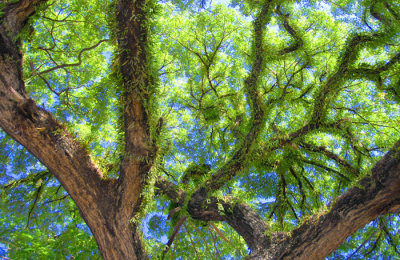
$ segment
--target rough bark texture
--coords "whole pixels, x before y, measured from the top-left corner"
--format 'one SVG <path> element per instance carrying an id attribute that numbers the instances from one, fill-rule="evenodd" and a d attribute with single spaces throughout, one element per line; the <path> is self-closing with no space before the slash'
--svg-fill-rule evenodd
<path id="1" fill-rule="evenodd" d="M 350 189 L 332 202 L 332 205 L 327 213 L 314 216 L 308 221 L 292 232 L 290 236 L 280 243 L 279 249 L 263 256 L 266 259 L 322 259 L 340 246 L 345 240 L 349 236 L 359 229 L 378 217 L 385 214 L 398 212 L 400 208 L 400 140 L 375 166 L 372 171 L 372 177 L 366 177 L 359 182 L 357 186 Z"/>
<path id="2" fill-rule="evenodd" d="M 144 9 L 145 5 L 144 1 L 139 1 L 121 0 L 117 5 L 118 41 L 120 53 L 120 71 L 123 79 L 124 99 L 124 121 L 125 143 L 125 152 L 121 167 L 118 191 L 118 205 L 124 212 L 119 212 L 129 218 L 131 218 L 134 209 L 129 205 L 140 205 L 139 198 L 140 193 L 151 165 L 150 162 L 153 155 L 150 142 L 150 135 L 149 116 L 144 104 L 148 98 L 146 94 L 149 87 L 148 68 L 146 50 L 147 38 L 146 34 Z"/>
<path id="3" fill-rule="evenodd" d="M 194 219 L 197 219 L 205 221 L 225 221 L 241 235 L 246 242 L 246 243 L 252 251 L 259 251 L 269 247 L 270 243 L 270 239 L 265 235 L 268 231 L 268 226 L 264 220 L 250 207 L 248 205 L 237 203 L 233 203 L 229 202 L 229 198 L 226 199 L 226 202 L 213 197 L 209 199 L 204 188 L 192 195 L 192 196 L 188 204 L 188 211 Z"/>
<path id="4" fill-rule="evenodd" d="M 204 189 L 200 189 L 191 196 L 188 205 L 188 212 L 192 218 L 205 221 L 225 221 L 244 238 L 251 251 L 249 259 L 323 259 L 335 250 L 353 233 L 381 215 L 398 212 L 400 208 L 400 141 L 375 165 L 372 171 L 372 177 L 365 177 L 355 186 L 331 202 L 330 210 L 315 215 L 288 235 L 282 233 L 270 231 L 266 222 L 253 210 L 245 204 L 232 203 L 229 198 L 221 199 L 209 197 Z M 156 185 L 162 192 L 182 206 L 185 200 L 186 194 L 172 183 L 164 179 L 159 179 Z"/>
<path id="5" fill-rule="evenodd" d="M 0 33 L 0 125 L 4 131 L 22 145 L 42 162 L 60 182 L 79 208 L 82 216 L 94 235 L 104 259 L 142 259 L 146 258 L 140 239 L 136 231 L 137 227 L 129 223 L 139 205 L 139 199 L 144 177 L 150 167 L 148 163 L 138 163 L 139 155 L 147 156 L 147 150 L 145 144 L 149 134 L 147 119 L 142 104 L 135 98 L 130 99 L 126 109 L 126 129 L 133 119 L 137 127 L 127 131 L 126 150 L 127 155 L 121 168 L 123 173 L 119 181 L 113 180 L 104 180 L 102 174 L 90 157 L 88 153 L 61 124 L 44 109 L 36 105 L 35 101 L 29 98 L 26 92 L 22 74 L 22 58 L 19 41 L 15 41 L 15 37 L 35 10 L 36 6 L 45 1 L 24 0 L 7 6 L 3 9 L 4 15 L 1 20 Z M 123 2 L 119 7 L 131 16 L 137 9 L 131 6 L 124 6 Z M 139 50 L 133 46 L 129 53 Z M 121 20 L 129 18 L 122 16 Z M 132 34 L 128 37 L 137 37 Z M 133 34 L 138 31 L 132 30 Z"/>
<path id="6" fill-rule="evenodd" d="M 145 259 L 146 257 L 136 226 L 129 223 L 141 205 L 140 194 L 155 156 L 155 149 L 151 143 L 150 136 L 149 113 L 145 106 L 151 95 L 151 84 L 146 45 L 147 44 L 145 0 L 119 0 L 116 13 L 118 32 L 118 39 L 124 94 L 124 112 L 125 152 L 121 167 L 119 180 L 104 180 L 102 174 L 91 159 L 88 153 L 61 124 L 27 95 L 22 74 L 22 56 L 20 52 L 20 44 L 15 38 L 37 6 L 44 1 L 36 0 L 23 0 L 4 7 L 0 23 L 0 127 L 39 159 L 60 182 L 79 208 L 82 216 L 90 228 L 98 244 L 104 259 Z M 232 202 L 230 198 L 219 199 L 208 195 L 207 188 L 201 187 L 188 198 L 186 193 L 170 182 L 161 178 L 156 184 L 159 190 L 188 211 L 192 218 L 207 221 L 225 221 L 235 229 L 245 240 L 251 251 L 250 259 L 322 259 L 336 249 L 346 238 L 371 221 L 384 214 L 398 212 L 400 208 L 400 141 L 373 168 L 371 177 L 365 177 L 359 183 L 332 202 L 328 211 L 312 217 L 289 235 L 271 232 L 266 222 L 254 211 L 248 205 Z M 230 179 L 239 172 L 263 126 L 264 111 L 256 87 L 258 76 L 263 71 L 261 58 L 255 60 L 252 72 L 246 82 L 253 118 L 253 129 L 249 131 L 247 140 L 236 153 L 233 160 L 228 163 L 209 184 L 212 190 L 222 187 L 226 179 Z M 256 50 L 262 54 L 262 43 L 263 27 L 270 11 L 270 2 L 267 0 L 255 24 Z M 189 204 L 184 207 L 185 200 Z"/>
<path id="7" fill-rule="evenodd" d="M 118 36 L 118 45 L 120 52 L 120 71 L 123 79 L 124 99 L 124 118 L 125 150 L 124 157 L 121 164 L 118 185 L 116 201 L 117 210 L 115 215 L 117 223 L 126 223 L 125 229 L 136 235 L 130 239 L 128 238 L 121 243 L 128 245 L 135 245 L 135 253 L 131 252 L 130 255 L 136 255 L 138 259 L 142 259 L 146 258 L 140 239 L 136 230 L 129 222 L 135 215 L 141 204 L 140 195 L 150 169 L 154 155 L 150 142 L 150 136 L 149 115 L 144 105 L 148 98 L 148 88 L 150 87 L 148 69 L 147 51 L 146 47 L 147 41 L 147 35 L 145 9 L 145 1 L 141 0 L 137 1 L 123 0 L 118 2 L 116 13 Z"/>
<path id="8" fill-rule="evenodd" d="M 187 206 L 188 212 L 194 220 L 195 219 L 205 221 L 225 221 L 235 229 L 244 239 L 251 250 L 255 252 L 263 251 L 270 246 L 270 238 L 265 235 L 269 229 L 267 224 L 250 206 L 243 204 L 230 202 L 231 198 L 219 199 L 212 197 L 208 197 L 205 189 L 201 189 L 192 195 Z M 156 185 L 163 193 L 169 197 L 179 205 L 184 206 L 186 194 L 171 182 L 161 178 L 156 183 Z"/>

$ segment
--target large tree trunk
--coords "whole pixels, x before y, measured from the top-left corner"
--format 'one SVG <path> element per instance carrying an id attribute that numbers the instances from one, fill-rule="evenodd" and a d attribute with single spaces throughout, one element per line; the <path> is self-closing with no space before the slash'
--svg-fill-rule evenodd
<path id="1" fill-rule="evenodd" d="M 141 206 L 140 195 L 155 156 L 156 150 L 151 141 L 149 120 L 150 116 L 144 105 L 151 97 L 150 69 L 147 54 L 147 38 L 144 0 L 120 0 L 116 10 L 120 64 L 124 93 L 124 113 L 125 151 L 120 170 L 120 178 L 116 180 L 106 180 L 87 152 L 62 125 L 45 110 L 37 105 L 26 93 L 22 72 L 22 56 L 20 52 L 20 44 L 15 39 L 29 17 L 43 0 L 22 0 L 16 3 L 6 5 L 0 26 L 0 127 L 41 161 L 60 182 L 76 204 L 98 243 L 100 251 L 104 259 L 147 259 L 136 226 L 130 222 Z M 209 196 L 206 189 L 202 187 L 189 197 L 174 184 L 162 179 L 157 182 L 157 187 L 168 196 L 183 207 L 185 201 L 189 201 L 187 208 L 192 218 L 207 221 L 225 221 L 235 229 L 245 240 L 251 251 L 250 259 L 322 259 L 336 249 L 348 236 L 383 214 L 398 212 L 400 208 L 400 141 L 375 166 L 370 177 L 366 177 L 333 202 L 328 211 L 315 216 L 297 228 L 289 235 L 271 232 L 267 223 L 248 206 L 243 204 L 231 204 L 228 197 L 224 200 Z M 234 176 L 241 168 L 240 164 L 228 163 L 210 185 L 211 189 L 219 189 L 224 183 L 224 175 Z M 255 140 L 258 130 L 251 130 L 241 150 L 235 154 L 235 158 L 244 158 Z M 258 97 L 253 95 L 253 106 L 257 107 Z M 248 82 L 249 93 L 257 93 Z M 260 130 L 262 120 L 253 123 Z M 251 75 L 256 78 L 261 68 Z M 258 113 L 262 118 L 263 112 L 259 109 Z M 261 13 L 266 15 L 266 9 Z M 262 39 L 260 31 L 258 38 Z"/>
<path id="2" fill-rule="evenodd" d="M 135 229 L 137 228 L 128 221 L 122 220 L 114 220 L 114 225 L 107 227 L 101 227 L 97 226 L 96 228 L 92 230 L 98 244 L 101 253 L 104 259 L 146 259 L 147 257 L 143 249 L 141 241 L 139 236 Z M 95 218 L 90 219 L 95 221 Z"/>
<path id="3" fill-rule="evenodd" d="M 17 3 L 7 5 L 3 10 L 4 14 L 0 28 L 0 127 L 10 136 L 22 145 L 45 165 L 48 169 L 60 182 L 78 207 L 82 216 L 92 232 L 98 244 L 101 253 L 105 259 L 142 259 L 146 258 L 137 230 L 137 226 L 130 223 L 140 205 L 140 194 L 147 174 L 150 168 L 148 159 L 149 153 L 147 143 L 149 139 L 148 121 L 142 105 L 131 91 L 128 98 L 129 104 L 125 110 L 127 120 L 126 125 L 132 124 L 131 120 L 136 120 L 136 126 L 127 131 L 126 154 L 121 167 L 121 176 L 119 180 L 106 180 L 87 152 L 62 125 L 45 110 L 37 105 L 26 93 L 22 72 L 22 56 L 20 52 L 20 42 L 14 40 L 28 19 L 34 12 L 36 6 L 47 1 L 31 0 L 24 0 Z M 122 6 L 130 16 L 133 7 Z M 135 56 L 134 52 L 131 57 Z"/>

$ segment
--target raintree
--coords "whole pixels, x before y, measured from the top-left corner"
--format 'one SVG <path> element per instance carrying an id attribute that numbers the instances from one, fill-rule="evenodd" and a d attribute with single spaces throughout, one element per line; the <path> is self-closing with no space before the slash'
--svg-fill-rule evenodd
<path id="1" fill-rule="evenodd" d="M 398 218 L 400 203 L 400 144 L 399 140 L 400 106 L 400 7 L 398 1 L 299 1 L 251 0 L 226 2 L 129 0 L 100 1 L 4 0 L 0 2 L 0 128 L 0 183 L 2 187 L 0 205 L 1 253 L 11 258 L 42 257 L 73 257 L 115 259 L 190 259 L 242 258 L 257 259 L 289 259 L 356 258 L 399 255 Z"/>

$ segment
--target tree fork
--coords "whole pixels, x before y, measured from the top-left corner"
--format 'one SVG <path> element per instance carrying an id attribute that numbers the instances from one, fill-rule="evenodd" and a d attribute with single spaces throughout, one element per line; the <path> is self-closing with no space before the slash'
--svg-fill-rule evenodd
<path id="1" fill-rule="evenodd" d="M 40 160 L 59 181 L 77 205 L 83 218 L 92 232 L 98 244 L 101 253 L 104 259 L 145 259 L 146 255 L 142 246 L 136 225 L 129 223 L 135 212 L 143 182 L 136 176 L 143 176 L 141 171 L 150 167 L 142 163 L 139 168 L 133 163 L 122 172 L 129 173 L 128 177 L 124 176 L 120 179 L 119 186 L 115 180 L 105 180 L 102 174 L 84 147 L 75 140 L 62 124 L 52 117 L 50 113 L 40 107 L 27 95 L 22 75 L 22 56 L 20 52 L 20 42 L 14 40 L 38 5 L 46 1 L 23 0 L 16 3 L 6 5 L 3 10 L 4 14 L 1 20 L 0 33 L 0 125 L 5 132 L 22 145 L 31 153 Z M 121 195 L 123 203 L 118 204 L 117 192 Z M 141 107 L 142 103 L 134 102 L 133 108 Z"/>

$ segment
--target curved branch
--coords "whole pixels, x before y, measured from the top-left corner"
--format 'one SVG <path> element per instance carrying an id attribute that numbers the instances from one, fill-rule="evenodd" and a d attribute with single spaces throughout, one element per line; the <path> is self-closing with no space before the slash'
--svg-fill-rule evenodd
<path id="1" fill-rule="evenodd" d="M 395 65 L 399 63 L 400 61 L 400 53 L 398 53 L 394 56 L 387 62 L 383 65 L 379 67 L 361 67 L 349 70 L 348 74 L 350 78 L 358 79 L 362 79 L 363 78 L 377 83 L 379 85 L 377 86 L 382 86 L 382 82 L 381 73 L 387 71 Z"/>
<path id="2" fill-rule="evenodd" d="M 114 180 L 105 180 L 103 174 L 92 160 L 86 148 L 76 141 L 75 137 L 58 121 L 46 110 L 36 105 L 35 101 L 29 98 L 26 92 L 22 74 L 22 56 L 20 52 L 20 43 L 13 38 L 19 31 L 30 15 L 34 12 L 35 6 L 45 1 L 32 1 L 22 0 L 17 3 L 6 6 L 4 17 L 0 24 L 0 127 L 11 137 L 22 145 L 44 165 L 57 178 L 76 204 L 83 218 L 88 225 L 97 241 L 103 254 L 118 255 L 118 247 L 114 246 L 115 250 L 104 250 L 111 245 L 119 244 L 130 239 L 137 239 L 137 235 L 132 235 L 132 232 L 121 232 L 122 228 L 117 226 L 110 216 L 115 206 L 115 198 L 116 186 Z M 131 226 L 127 220 L 124 226 Z M 114 258 L 108 255 L 102 255 L 106 258 Z"/>
<path id="3" fill-rule="evenodd" d="M 302 161 L 307 164 L 314 166 L 315 166 L 324 170 L 328 172 L 331 172 L 336 174 L 342 179 L 348 182 L 350 182 L 350 178 L 345 175 L 344 175 L 340 172 L 336 170 L 322 164 L 314 161 L 308 160 L 303 159 Z"/>
<path id="4" fill-rule="evenodd" d="M 303 41 L 296 31 L 293 28 L 289 23 L 289 14 L 283 14 L 281 10 L 279 4 L 276 9 L 276 13 L 283 19 L 283 25 L 286 31 L 294 38 L 294 42 L 289 46 L 279 51 L 280 56 L 281 55 L 284 55 L 295 51 L 301 47 L 303 46 Z"/>
<path id="5" fill-rule="evenodd" d="M 340 128 L 342 124 L 349 119 L 341 119 L 336 121 L 326 123 L 318 124 L 311 122 L 296 130 L 290 133 L 274 137 L 267 141 L 268 143 L 267 147 L 262 147 L 254 152 L 257 156 L 252 160 L 258 159 L 268 153 L 281 148 L 286 145 L 290 144 L 294 144 L 296 139 L 300 138 L 316 130 L 320 129 L 324 129 Z M 273 129 L 276 126 L 272 125 L 272 126 Z M 278 131 L 277 134 L 281 134 Z"/>
<path id="6" fill-rule="evenodd" d="M 278 249 L 271 255 L 265 256 L 265 259 L 321 259 L 330 254 L 352 234 L 356 231 L 383 214 L 394 213 L 400 211 L 400 141 L 398 141 L 388 153 L 376 164 L 372 170 L 372 176 L 365 177 L 352 188 L 347 191 L 333 201 L 328 212 L 323 212 L 314 216 L 292 232 L 290 236 L 279 242 Z"/>
<path id="7" fill-rule="evenodd" d="M 359 175 L 359 171 L 355 168 L 347 161 L 341 157 L 334 153 L 330 151 L 323 146 L 318 146 L 305 143 L 301 143 L 300 146 L 305 149 L 313 152 L 320 153 L 333 160 L 340 165 L 341 165 L 351 173 L 352 175 L 357 176 Z"/>
<path id="8" fill-rule="evenodd" d="M 330 102 L 328 101 L 329 97 L 337 93 L 338 89 L 341 85 L 346 79 L 349 75 L 349 67 L 355 60 L 362 46 L 379 38 L 380 34 L 364 35 L 360 34 L 356 34 L 349 38 L 342 52 L 338 68 L 335 73 L 328 78 L 326 82 L 322 87 L 317 96 L 314 104 L 314 108 L 312 113 L 311 122 L 318 124 L 324 121 L 325 117 L 326 110 Z"/>
<path id="9" fill-rule="evenodd" d="M 67 64 L 61 64 L 51 68 L 47 69 L 43 71 L 38 72 L 37 75 L 41 76 L 42 75 L 59 69 L 63 69 L 69 67 L 73 67 L 80 66 L 82 62 L 82 54 L 86 52 L 96 48 L 102 43 L 108 41 L 108 39 L 103 39 L 99 41 L 99 42 L 92 46 L 85 48 L 82 49 L 78 54 L 78 62 Z"/>
<path id="10" fill-rule="evenodd" d="M 244 81 L 247 98 L 251 111 L 251 123 L 249 132 L 247 134 L 237 150 L 229 161 L 224 165 L 220 169 L 213 177 L 212 180 L 207 182 L 205 186 L 208 191 L 219 189 L 230 180 L 239 172 L 241 171 L 246 161 L 247 156 L 251 151 L 252 146 L 258 137 L 264 126 L 265 120 L 264 116 L 265 112 L 263 103 L 257 89 L 260 76 L 265 66 L 265 53 L 263 41 L 265 31 L 265 27 L 269 19 L 272 6 L 271 1 L 266 1 L 253 24 L 254 28 L 254 36 L 253 51 L 254 59 L 251 71 L 247 78 Z"/>
<path id="11" fill-rule="evenodd" d="M 268 247 L 270 243 L 270 238 L 264 234 L 268 233 L 269 228 L 266 222 L 249 206 L 241 203 L 230 202 L 230 199 L 221 200 L 214 197 L 208 197 L 205 189 L 204 188 L 192 195 L 187 206 L 188 212 L 193 219 L 205 221 L 225 221 L 243 237 L 252 252 L 256 253 L 257 252 Z M 156 187 L 160 189 L 160 192 L 179 204 L 183 208 L 186 194 L 170 181 L 161 178 L 155 183 Z"/>

